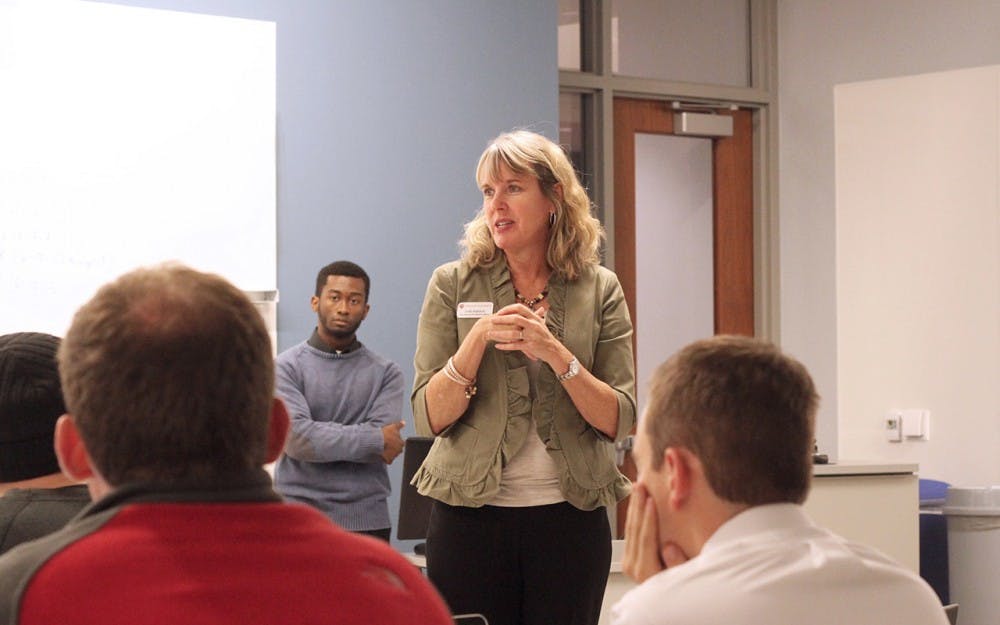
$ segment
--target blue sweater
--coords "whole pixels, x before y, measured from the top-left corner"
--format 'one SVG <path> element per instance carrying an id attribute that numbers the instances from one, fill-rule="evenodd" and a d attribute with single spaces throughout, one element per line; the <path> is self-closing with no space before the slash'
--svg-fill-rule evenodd
<path id="1" fill-rule="evenodd" d="M 342 527 L 351 531 L 383 529 L 391 526 L 387 501 L 390 485 L 386 466 L 381 456 L 384 444 L 381 428 L 400 420 L 404 393 L 404 382 L 400 367 L 362 346 L 345 353 L 328 352 L 312 346 L 306 341 L 279 354 L 276 363 L 276 389 L 289 410 L 292 426 L 285 449 L 275 468 L 275 488 L 287 499 L 313 505 Z"/>

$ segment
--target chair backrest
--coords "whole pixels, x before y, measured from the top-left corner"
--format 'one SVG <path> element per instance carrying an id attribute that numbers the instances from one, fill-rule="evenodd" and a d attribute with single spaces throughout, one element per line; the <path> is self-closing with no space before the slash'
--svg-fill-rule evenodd
<path id="1" fill-rule="evenodd" d="M 401 540 L 409 540 L 414 539 L 421 540 L 426 538 L 432 500 L 420 494 L 410 482 L 429 451 L 434 439 L 433 437 L 425 437 L 411 436 L 406 439 L 403 451 L 403 465 L 399 515 L 397 527 L 397 538 Z"/>
<path id="2" fill-rule="evenodd" d="M 452 617 L 456 625 L 468 624 L 471 625 L 489 625 L 485 616 L 481 614 L 473 614 L 457 614 Z"/>

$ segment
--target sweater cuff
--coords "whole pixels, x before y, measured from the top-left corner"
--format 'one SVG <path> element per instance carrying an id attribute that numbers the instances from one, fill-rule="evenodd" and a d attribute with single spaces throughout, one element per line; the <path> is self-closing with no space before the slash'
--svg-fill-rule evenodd
<path id="1" fill-rule="evenodd" d="M 370 457 L 373 459 L 381 459 L 381 455 L 384 449 L 384 439 L 381 427 L 373 423 L 371 428 L 361 436 L 360 445 L 360 450 L 365 457 Z"/>

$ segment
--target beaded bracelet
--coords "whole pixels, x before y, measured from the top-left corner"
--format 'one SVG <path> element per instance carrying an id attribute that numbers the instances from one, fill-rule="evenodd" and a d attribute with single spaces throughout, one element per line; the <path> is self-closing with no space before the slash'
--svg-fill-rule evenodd
<path id="1" fill-rule="evenodd" d="M 475 379 L 468 379 L 459 373 L 453 362 L 453 358 L 450 356 L 443 370 L 444 374 L 452 381 L 460 385 L 465 387 L 465 395 L 467 399 L 471 399 L 477 392 L 477 387 L 475 383 Z"/>

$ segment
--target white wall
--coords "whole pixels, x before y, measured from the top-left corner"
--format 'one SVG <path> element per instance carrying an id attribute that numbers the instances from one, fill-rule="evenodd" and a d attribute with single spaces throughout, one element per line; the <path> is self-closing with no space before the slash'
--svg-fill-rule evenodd
<path id="1" fill-rule="evenodd" d="M 1000 289 L 1000 157 L 1000 66 L 994 66 L 840 85 L 835 88 L 838 357 L 838 388 L 841 452 L 843 456 L 918 462 L 923 475 L 961 485 L 1000 484 Z M 883 414 L 896 408 L 922 408 L 931 410 L 930 441 L 886 442 Z"/>
<path id="2" fill-rule="evenodd" d="M 779 159 L 781 291 L 781 344 L 810 368 L 822 396 L 818 432 L 821 450 L 838 456 L 838 418 L 844 431 L 868 425 L 877 415 L 857 415 L 838 409 L 835 232 L 834 85 L 845 83 L 988 65 L 1000 63 L 1000 4 L 994 0 L 957 0 L 949 3 L 936 0 L 778 0 Z M 963 441 L 948 451 L 956 456 L 981 443 L 977 439 Z M 978 417 L 983 427 L 994 427 L 995 413 Z M 959 371 L 941 371 L 959 385 L 965 376 Z"/>

